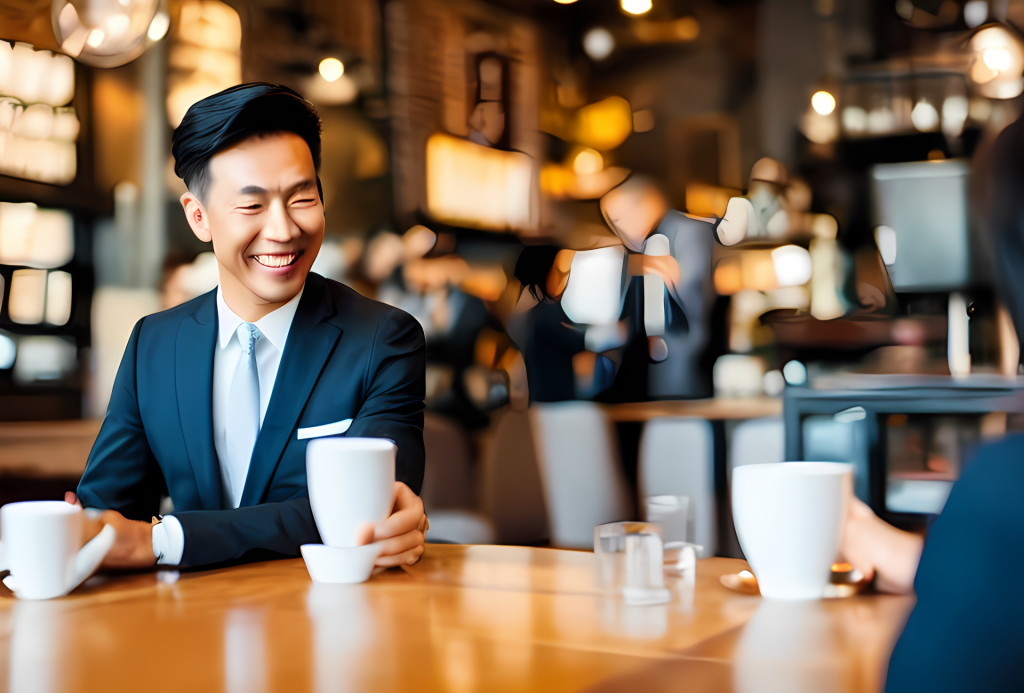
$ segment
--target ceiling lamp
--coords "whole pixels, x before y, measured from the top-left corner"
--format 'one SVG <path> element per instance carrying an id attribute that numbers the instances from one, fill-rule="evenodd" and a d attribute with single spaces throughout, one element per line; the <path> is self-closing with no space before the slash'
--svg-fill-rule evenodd
<path id="1" fill-rule="evenodd" d="M 166 0 L 118 0 L 114 2 L 103 0 L 78 0 L 73 4 L 67 0 L 53 0 L 51 14 L 53 32 L 63 52 L 85 64 L 103 68 L 120 66 L 133 60 L 165 35 L 170 24 L 166 8 Z"/>
<path id="2" fill-rule="evenodd" d="M 971 65 L 968 71 L 969 79 L 980 94 L 988 98 L 1005 99 L 1015 98 L 1024 91 L 1024 80 L 1021 75 L 1024 70 L 1024 50 L 1019 39 L 1003 26 L 992 24 L 981 29 L 972 38 L 969 45 L 973 55 Z"/>

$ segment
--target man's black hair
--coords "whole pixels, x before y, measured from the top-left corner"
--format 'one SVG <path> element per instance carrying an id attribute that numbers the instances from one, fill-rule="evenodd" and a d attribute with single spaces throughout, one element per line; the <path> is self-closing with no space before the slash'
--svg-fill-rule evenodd
<path id="1" fill-rule="evenodd" d="M 295 133 L 308 144 L 317 173 L 321 163 L 321 120 L 313 105 L 288 87 L 261 82 L 255 82 L 234 86 L 199 101 L 191 106 L 172 136 L 172 154 L 175 160 L 174 172 L 183 179 L 189 191 L 203 201 L 209 186 L 209 161 L 214 155 L 250 137 L 282 132 Z M 322 200 L 322 189 L 317 175 L 317 186 Z"/>

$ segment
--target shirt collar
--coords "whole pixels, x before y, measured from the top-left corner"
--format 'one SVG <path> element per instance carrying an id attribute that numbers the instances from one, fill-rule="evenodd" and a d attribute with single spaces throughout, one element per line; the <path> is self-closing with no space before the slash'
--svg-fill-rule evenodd
<path id="1" fill-rule="evenodd" d="M 268 340 L 282 353 L 301 297 L 304 290 L 304 285 L 295 297 L 287 303 L 253 323 Z M 219 345 L 222 349 L 227 346 L 241 324 L 245 321 L 231 310 L 223 298 L 221 287 L 218 284 L 217 299 L 219 330 Z"/>

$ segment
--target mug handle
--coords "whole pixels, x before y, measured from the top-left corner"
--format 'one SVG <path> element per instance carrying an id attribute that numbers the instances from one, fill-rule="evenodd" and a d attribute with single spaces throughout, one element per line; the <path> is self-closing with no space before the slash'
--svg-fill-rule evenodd
<path id="1" fill-rule="evenodd" d="M 76 556 L 74 577 L 65 594 L 73 590 L 88 578 L 99 566 L 116 541 L 116 531 L 111 525 L 106 525 L 96 536 L 82 547 Z"/>

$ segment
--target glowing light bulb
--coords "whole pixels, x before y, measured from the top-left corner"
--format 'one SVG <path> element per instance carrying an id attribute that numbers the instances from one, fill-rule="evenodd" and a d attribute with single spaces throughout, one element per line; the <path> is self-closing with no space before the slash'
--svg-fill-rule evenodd
<path id="1" fill-rule="evenodd" d="M 324 58 L 319 65 L 319 74 L 328 82 L 333 82 L 339 79 L 344 73 L 344 64 L 339 60 L 335 58 Z"/>
<path id="2" fill-rule="evenodd" d="M 579 152 L 573 162 L 573 170 L 580 175 L 592 175 L 600 172 L 603 168 L 603 159 L 600 153 L 592 149 L 588 148 Z"/>
<path id="3" fill-rule="evenodd" d="M 832 94 L 826 91 L 818 91 L 813 94 L 811 101 L 812 108 L 820 115 L 828 115 L 832 113 L 836 106 L 836 101 Z"/>
<path id="4" fill-rule="evenodd" d="M 982 57 L 986 66 L 993 70 L 1002 72 L 1006 70 L 1011 66 L 1013 59 L 1008 49 L 1001 47 L 992 47 L 983 51 Z"/>
<path id="5" fill-rule="evenodd" d="M 556 0 L 554 1 L 558 4 L 572 4 L 578 1 L 576 0 Z"/>
<path id="6" fill-rule="evenodd" d="M 621 8 L 628 13 L 636 15 L 643 14 L 649 11 L 652 7 L 652 0 L 621 0 Z"/>

